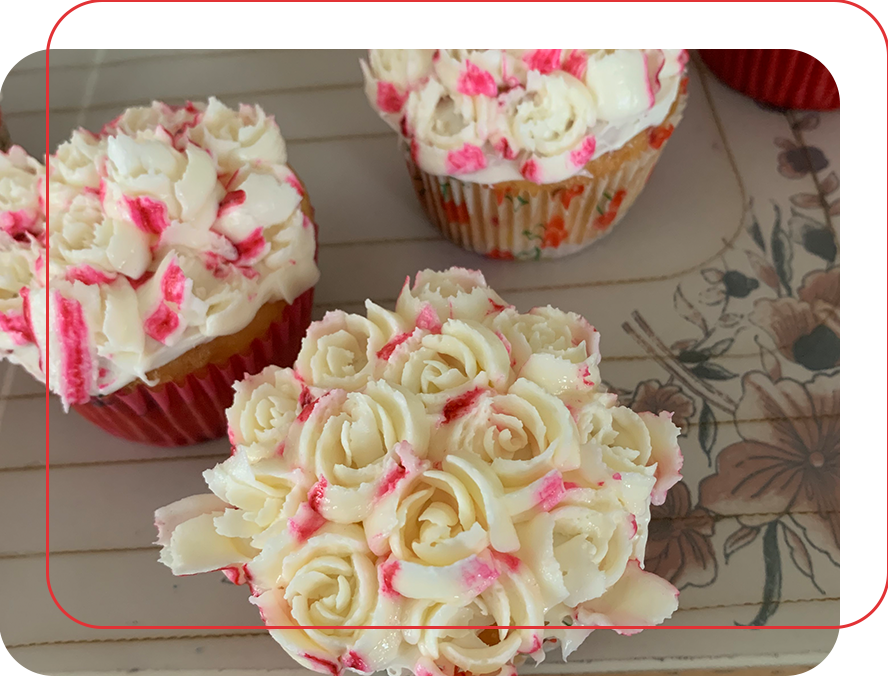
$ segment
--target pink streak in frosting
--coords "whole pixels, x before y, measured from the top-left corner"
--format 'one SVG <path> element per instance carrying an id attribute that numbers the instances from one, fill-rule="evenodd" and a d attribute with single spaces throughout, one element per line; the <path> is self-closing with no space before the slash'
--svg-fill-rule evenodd
<path id="1" fill-rule="evenodd" d="M 580 376 L 583 383 L 588 386 L 593 387 L 595 386 L 595 382 L 591 380 L 591 373 L 588 364 L 583 364 L 580 368 Z"/>
<path id="2" fill-rule="evenodd" d="M 491 97 L 495 97 L 498 92 L 496 82 L 491 74 L 470 61 L 465 61 L 465 70 L 461 72 L 457 80 L 456 88 L 459 93 L 470 96 L 474 96 L 481 95 Z"/>
<path id="3" fill-rule="evenodd" d="M 648 98 L 648 108 L 654 107 L 655 102 L 655 94 L 651 82 L 649 74 L 649 58 L 646 52 L 643 55 L 643 60 L 645 87 Z"/>
<path id="4" fill-rule="evenodd" d="M 657 50 L 659 56 L 659 60 L 652 84 L 653 88 L 653 95 L 657 94 L 660 90 L 662 86 L 660 82 L 660 74 L 663 69 L 665 65 L 665 56 L 662 50 Z M 653 105 L 653 102 L 650 104 Z"/>
<path id="5" fill-rule="evenodd" d="M 65 273 L 65 279 L 69 282 L 79 282 L 88 285 L 112 284 L 118 275 L 109 275 L 85 263 L 84 265 L 68 268 Z"/>
<path id="6" fill-rule="evenodd" d="M 561 49 L 539 49 L 537 50 L 532 50 L 527 54 L 522 59 L 529 70 L 533 70 L 538 71 L 542 74 L 548 74 L 560 68 L 561 54 Z"/>
<path id="7" fill-rule="evenodd" d="M 517 151 L 511 148 L 510 144 L 506 138 L 500 138 L 493 146 L 496 153 L 504 159 L 509 160 L 513 160 L 517 158 Z"/>
<path id="8" fill-rule="evenodd" d="M 24 313 L 19 313 L 12 311 L 4 313 L 0 311 L 0 332 L 6 333 L 10 338 L 14 344 L 18 346 L 33 343 L 31 328 L 25 317 Z"/>
<path id="9" fill-rule="evenodd" d="M 315 398 L 307 387 L 303 387 L 299 395 L 298 402 L 301 408 L 304 409 L 313 405 L 315 400 Z"/>
<path id="10" fill-rule="evenodd" d="M 246 194 L 244 190 L 234 190 L 236 191 L 227 192 L 220 202 L 217 211 L 217 218 L 223 215 L 234 208 L 244 203 L 246 199 Z"/>
<path id="11" fill-rule="evenodd" d="M 423 307 L 416 319 L 416 327 L 434 333 L 441 333 L 442 325 L 436 311 L 430 303 L 426 303 Z"/>
<path id="12" fill-rule="evenodd" d="M 331 674 L 331 676 L 338 676 L 341 672 L 340 666 L 336 663 L 330 660 L 305 653 L 301 656 L 308 661 L 315 667 L 313 670 L 323 673 L 325 672 Z"/>
<path id="13" fill-rule="evenodd" d="M 395 85 L 389 82 L 379 81 L 377 84 L 377 91 L 376 102 L 377 106 L 382 112 L 391 113 L 398 113 L 402 109 L 408 94 L 399 92 Z"/>
<path id="14" fill-rule="evenodd" d="M 621 481 L 622 479 L 622 477 L 620 473 L 614 473 L 612 476 L 613 480 L 617 481 Z"/>
<path id="15" fill-rule="evenodd" d="M 168 266 L 161 279 L 161 291 L 163 298 L 181 308 L 185 293 L 186 278 L 180 266 L 174 261 Z"/>
<path id="16" fill-rule="evenodd" d="M 544 480 L 535 497 L 539 507 L 548 512 L 561 501 L 566 491 L 560 472 L 552 471 Z"/>
<path id="17" fill-rule="evenodd" d="M 588 56 L 581 50 L 574 49 L 570 51 L 566 57 L 562 66 L 562 69 L 579 80 L 584 82 L 588 61 Z"/>
<path id="18" fill-rule="evenodd" d="M 307 501 L 308 506 L 314 511 L 320 514 L 322 501 L 323 501 L 328 483 L 325 477 L 321 476 L 308 492 Z"/>
<path id="19" fill-rule="evenodd" d="M 491 550 L 496 561 L 508 571 L 514 573 L 518 571 L 521 565 L 521 561 L 518 557 L 508 553 L 498 552 L 495 550 Z"/>
<path id="20" fill-rule="evenodd" d="M 396 348 L 410 338 L 412 334 L 408 333 L 402 333 L 395 336 L 388 341 L 377 353 L 377 358 L 386 361 L 390 358 Z"/>
<path id="21" fill-rule="evenodd" d="M 263 235 L 262 228 L 258 226 L 247 238 L 235 244 L 238 254 L 237 262 L 242 263 L 256 259 L 262 254 L 268 244 Z"/>
<path id="22" fill-rule="evenodd" d="M 635 514 L 630 514 L 629 517 L 630 527 L 631 533 L 630 538 L 634 538 L 638 531 L 637 520 Z"/>
<path id="23" fill-rule="evenodd" d="M 400 593 L 394 588 L 395 578 L 400 570 L 400 562 L 393 557 L 389 557 L 386 561 L 379 565 L 378 569 L 379 587 L 379 594 L 393 598 L 400 598 Z"/>
<path id="24" fill-rule="evenodd" d="M 92 362 L 89 351 L 89 335 L 81 304 L 77 300 L 65 298 L 60 292 L 54 291 L 54 296 L 56 311 L 55 324 L 61 352 L 61 397 L 66 404 L 81 404 L 89 402 L 89 386 L 92 379 Z"/>
<path id="25" fill-rule="evenodd" d="M 475 403 L 482 395 L 484 390 L 479 387 L 452 398 L 447 401 L 442 411 L 445 425 L 465 414 Z"/>
<path id="26" fill-rule="evenodd" d="M 155 310 L 145 321 L 143 327 L 146 334 L 150 337 L 162 343 L 179 327 L 179 317 L 166 303 L 162 301 Z"/>
<path id="27" fill-rule="evenodd" d="M 466 142 L 461 149 L 449 151 L 446 158 L 445 167 L 447 172 L 453 174 L 459 174 L 470 173 L 484 169 L 487 165 L 486 156 L 481 148 Z"/>
<path id="28" fill-rule="evenodd" d="M 528 159 L 520 168 L 520 172 L 525 179 L 534 183 L 541 184 L 543 183 L 542 170 L 540 164 L 533 159 Z"/>
<path id="29" fill-rule="evenodd" d="M 229 581 L 236 585 L 241 585 L 247 582 L 249 578 L 244 567 L 242 566 L 230 566 L 220 569 Z"/>
<path id="30" fill-rule="evenodd" d="M 122 199 L 134 224 L 141 230 L 147 234 L 160 235 L 170 224 L 166 203 L 144 196 L 133 198 L 125 196 Z"/>
<path id="31" fill-rule="evenodd" d="M 370 668 L 364 658 L 353 650 L 350 650 L 342 659 L 342 663 L 345 668 L 349 668 L 359 672 L 367 674 L 372 673 L 373 669 Z"/>
<path id="32" fill-rule="evenodd" d="M 563 485 L 566 491 L 573 490 L 581 487 L 580 486 L 580 485 L 574 482 L 568 481 L 564 481 Z"/>
<path id="33" fill-rule="evenodd" d="M 296 190 L 299 195 L 304 197 L 305 193 L 304 187 L 295 174 L 289 174 L 285 180 L 292 187 Z"/>
<path id="34" fill-rule="evenodd" d="M 586 136 L 578 148 L 570 152 L 569 157 L 571 163 L 578 168 L 584 166 L 592 157 L 595 151 L 596 145 L 596 138 L 593 136 Z"/>
<path id="35" fill-rule="evenodd" d="M 0 230 L 2 230 L 12 237 L 17 239 L 28 233 L 36 235 L 40 234 L 40 228 L 36 227 L 38 222 L 38 215 L 26 209 L 22 209 L 17 211 L 8 211 L 0 213 Z"/>
<path id="36" fill-rule="evenodd" d="M 542 642 L 539 634 L 534 634 L 533 641 L 528 649 L 524 650 L 517 651 L 522 654 L 532 654 L 538 652 L 542 647 Z"/>
<path id="37" fill-rule="evenodd" d="M 376 498 L 381 498 L 393 491 L 397 486 L 407 475 L 407 468 L 399 462 L 393 469 L 382 478 L 377 489 Z"/>
<path id="38" fill-rule="evenodd" d="M 462 581 L 467 591 L 477 594 L 481 593 L 490 587 L 499 577 L 499 571 L 487 562 L 476 556 L 465 560 L 461 567 L 462 569 Z M 496 559 L 504 557 L 517 560 L 517 558 L 508 554 L 500 554 L 494 550 L 490 550 Z"/>
<path id="39" fill-rule="evenodd" d="M 326 519 L 307 503 L 301 503 L 294 516 L 288 520 L 288 531 L 295 541 L 299 543 L 303 543 L 316 532 L 326 523 Z"/>

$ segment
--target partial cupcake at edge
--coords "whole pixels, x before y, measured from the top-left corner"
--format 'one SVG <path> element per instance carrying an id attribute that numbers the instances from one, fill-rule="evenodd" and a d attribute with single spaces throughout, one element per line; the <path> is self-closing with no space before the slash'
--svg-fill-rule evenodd
<path id="1" fill-rule="evenodd" d="M 369 103 L 399 135 L 416 193 L 429 219 L 450 240 L 467 249 L 494 259 L 523 260 L 559 257 L 579 251 L 610 232 L 638 197 L 683 113 L 687 95 L 687 50 L 441 50 L 372 50 L 361 64 Z"/>
<path id="2" fill-rule="evenodd" d="M 310 326 L 299 357 L 290 368 L 271 367 L 240 382 L 229 415 L 232 456 L 202 474 L 211 493 L 186 497 L 155 512 L 161 561 L 177 576 L 212 572 L 249 587 L 249 599 L 281 647 L 306 669 L 333 676 L 349 671 L 365 674 L 386 670 L 390 676 L 514 676 L 522 659 L 540 661 L 559 644 L 566 658 L 597 628 L 612 627 L 626 635 L 663 622 L 678 608 L 678 589 L 643 567 L 652 504 L 663 504 L 669 489 L 680 480 L 682 458 L 671 413 L 633 412 L 601 385 L 599 334 L 582 316 L 547 306 L 521 313 L 488 286 L 481 272 L 455 268 L 439 272 L 424 269 L 404 285 L 393 312 L 367 300 L 365 315 L 333 311 Z"/>
<path id="3" fill-rule="evenodd" d="M 232 383 L 269 365 L 293 363 L 310 320 L 313 289 L 319 277 L 313 211 L 302 184 L 287 162 L 286 144 L 275 121 L 258 107 L 243 105 L 234 111 L 212 97 L 209 102 L 174 106 L 159 103 L 127 110 L 96 134 L 80 129 L 50 157 L 49 172 L 17 146 L 0 155 L 0 355 L 23 366 L 52 389 L 69 408 L 111 433 L 130 440 L 166 446 L 184 445 L 222 437 L 226 434 L 225 408 L 232 403 Z M 43 193 L 48 176 L 49 204 Z"/>

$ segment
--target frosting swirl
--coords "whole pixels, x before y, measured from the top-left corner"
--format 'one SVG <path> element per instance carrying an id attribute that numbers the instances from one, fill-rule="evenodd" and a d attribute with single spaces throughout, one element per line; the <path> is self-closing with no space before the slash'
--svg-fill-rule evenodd
<path id="1" fill-rule="evenodd" d="M 585 172 L 588 162 L 620 148 L 643 130 L 662 124 L 678 97 L 687 59 L 686 50 L 434 50 L 369 50 L 369 62 L 361 60 L 369 102 L 402 138 L 414 161 L 425 173 L 456 176 L 464 181 L 484 183 L 524 180 L 542 184 L 555 183 Z"/>
<path id="2" fill-rule="evenodd" d="M 378 670 L 427 676 L 487 675 L 512 676 L 521 654 L 542 660 L 544 639 L 557 638 L 568 654 L 596 627 L 622 623 L 642 626 L 661 622 L 677 608 L 676 591 L 668 582 L 641 570 L 651 506 L 677 480 L 680 455 L 670 417 L 640 415 L 620 406 L 597 382 L 598 334 L 582 317 L 546 306 L 522 315 L 491 290 L 480 273 L 455 268 L 444 272 L 423 271 L 405 284 L 393 313 L 367 302 L 367 318 L 334 311 L 310 329 L 294 369 L 271 368 L 239 385 L 229 417 L 233 456 L 203 475 L 213 495 L 188 498 L 157 512 L 162 561 L 178 574 L 220 569 L 237 583 L 246 583 L 272 635 L 296 661 L 315 671 L 337 675 L 345 668 L 365 674 Z"/>

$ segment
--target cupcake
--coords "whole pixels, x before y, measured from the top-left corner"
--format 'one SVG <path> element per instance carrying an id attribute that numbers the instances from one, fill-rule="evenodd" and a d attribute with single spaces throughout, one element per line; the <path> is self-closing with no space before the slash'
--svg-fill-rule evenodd
<path id="1" fill-rule="evenodd" d="M 0 152 L 4 152 L 8 150 L 11 144 L 10 137 L 2 116 L 2 110 L 0 110 Z M 0 100 L 2 100 L 2 96 L 0 96 Z"/>
<path id="2" fill-rule="evenodd" d="M 31 157 L 20 146 L 13 146 L 6 152 L 0 151 L 0 357 L 20 365 L 37 378 L 41 378 L 40 355 L 34 338 L 30 320 L 29 290 L 41 272 L 44 255 L 43 239 L 45 222 L 42 198 L 45 172 L 43 165 Z"/>
<path id="3" fill-rule="evenodd" d="M 430 220 L 455 244 L 492 258 L 525 260 L 564 256 L 582 249 L 609 232 L 637 198 L 682 114 L 686 97 L 686 50 L 370 50 L 368 62 L 361 60 L 369 102 L 399 135 L 416 192 Z"/>
<path id="4" fill-rule="evenodd" d="M 312 290 L 319 277 L 312 207 L 298 178 L 287 165 L 285 142 L 274 120 L 257 107 L 243 106 L 233 111 L 212 97 L 208 103 L 173 107 L 160 103 L 128 110 L 96 134 L 80 129 L 50 158 L 47 221 L 49 252 L 37 260 L 37 271 L 18 294 L 25 299 L 28 334 L 42 356 L 41 372 L 64 405 L 115 435 L 134 441 L 170 446 L 190 444 L 226 435 L 225 409 L 232 403 L 232 383 L 271 364 L 292 364 L 310 320 Z"/>
<path id="5" fill-rule="evenodd" d="M 560 640 L 565 657 L 597 626 L 654 626 L 672 615 L 679 593 L 668 581 L 642 569 L 651 504 L 660 504 L 680 476 L 681 456 L 670 414 L 635 413 L 600 386 L 598 333 L 583 317 L 547 306 L 520 313 L 489 288 L 480 272 L 454 268 L 443 272 L 423 271 L 404 285 L 393 313 L 367 300 L 365 316 L 333 311 L 311 326 L 293 368 L 270 367 L 238 384 L 228 416 L 233 455 L 203 475 L 212 493 L 185 498 L 155 512 L 162 562 L 178 576 L 221 570 L 235 584 L 245 584 L 274 639 L 302 666 L 321 673 L 411 672 L 417 676 L 512 675 L 523 656 L 544 659 L 544 647 Z"/>
<path id="6" fill-rule="evenodd" d="M 772 49 L 745 50 L 715 49 L 699 51 L 700 57 L 715 75 L 730 87 L 764 104 L 785 109 L 808 110 L 835 110 L 839 108 L 839 92 L 834 79 L 828 69 L 817 59 L 803 52 L 794 50 Z"/>

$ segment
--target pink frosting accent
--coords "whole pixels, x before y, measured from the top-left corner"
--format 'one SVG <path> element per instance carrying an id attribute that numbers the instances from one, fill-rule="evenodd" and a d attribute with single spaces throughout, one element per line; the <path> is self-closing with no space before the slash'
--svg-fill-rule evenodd
<path id="1" fill-rule="evenodd" d="M 390 556 L 386 561 L 379 565 L 378 569 L 379 585 L 379 594 L 390 597 L 400 597 L 394 586 L 396 576 L 400 569 L 400 561 Z"/>
<path id="2" fill-rule="evenodd" d="M 517 158 L 517 152 L 513 149 L 511 147 L 506 138 L 500 138 L 493 146 L 496 153 L 504 159 L 509 160 L 513 160 Z"/>
<path id="3" fill-rule="evenodd" d="M 241 585 L 248 581 L 248 576 L 243 566 L 230 566 L 220 569 L 221 571 L 229 581 L 236 585 Z"/>
<path id="4" fill-rule="evenodd" d="M 481 593 L 490 587 L 499 577 L 499 571 L 486 561 L 476 556 L 465 560 L 462 566 L 462 581 L 467 591 L 477 594 Z M 490 550 L 497 561 L 501 557 L 506 557 L 506 560 L 515 559 L 517 562 L 517 557 L 507 554 L 500 554 L 494 550 Z M 510 564 L 504 562 L 504 565 L 511 571 Z"/>
<path id="5" fill-rule="evenodd" d="M 150 337 L 162 343 L 179 327 L 180 321 L 177 313 L 170 308 L 166 303 L 162 301 L 151 315 L 144 321 L 144 329 L 146 334 Z"/>
<path id="6" fill-rule="evenodd" d="M 396 348 L 410 338 L 411 334 L 409 333 L 402 333 L 391 338 L 377 353 L 377 358 L 386 361 L 390 358 Z"/>
<path id="7" fill-rule="evenodd" d="M 564 481 L 563 485 L 566 491 L 573 490 L 581 487 L 580 486 L 580 485 L 574 482 L 568 481 Z"/>
<path id="8" fill-rule="evenodd" d="M 521 565 L 521 560 L 516 556 L 511 554 L 495 551 L 497 550 L 491 550 L 495 560 L 508 571 L 514 573 L 520 569 Z"/>
<path id="9" fill-rule="evenodd" d="M 543 510 L 548 512 L 561 501 L 566 491 L 560 472 L 552 471 L 544 480 L 536 495 L 536 502 Z"/>
<path id="10" fill-rule="evenodd" d="M 622 479 L 622 477 L 620 473 L 614 473 L 612 476 L 612 478 L 616 481 L 621 481 Z"/>
<path id="11" fill-rule="evenodd" d="M 528 649 L 524 650 L 520 650 L 517 652 L 524 654 L 532 654 L 538 652 L 542 647 L 542 642 L 539 634 L 534 634 L 532 643 Z"/>
<path id="12" fill-rule="evenodd" d="M 316 532 L 326 523 L 326 519 L 321 515 L 307 503 L 301 503 L 294 516 L 288 520 L 288 531 L 295 541 L 299 543 L 303 543 Z"/>
<path id="13" fill-rule="evenodd" d="M 687 50 L 681 50 L 678 56 L 678 62 L 679 66 L 683 69 L 689 61 L 689 55 Z"/>
<path id="14" fill-rule="evenodd" d="M 174 260 L 167 268 L 161 279 L 161 292 L 165 300 L 174 304 L 178 307 L 181 307 L 185 293 L 186 278 L 180 266 Z"/>
<path id="15" fill-rule="evenodd" d="M 580 146 L 569 153 L 570 162 L 576 167 L 582 167 L 591 159 L 596 147 L 596 138 L 593 136 L 586 136 Z"/>
<path id="16" fill-rule="evenodd" d="M 308 229 L 313 229 L 314 225 L 307 215 L 307 214 L 303 213 L 303 220 L 302 224 L 303 228 Z"/>
<path id="17" fill-rule="evenodd" d="M 398 463 L 395 467 L 382 478 L 378 487 L 376 495 L 377 499 L 381 498 L 393 491 L 397 486 L 407 475 L 407 468 L 402 464 Z"/>
<path id="18" fill-rule="evenodd" d="M 655 102 L 655 94 L 651 82 L 649 74 L 649 58 L 646 52 L 643 55 L 643 60 L 645 79 L 645 86 L 648 99 L 648 107 L 650 108 L 654 106 Z"/>
<path id="19" fill-rule="evenodd" d="M 305 653 L 301 656 L 313 665 L 313 670 L 323 673 L 328 673 L 332 676 L 338 676 L 341 672 L 341 668 L 337 663 L 330 660 Z"/>
<path id="20" fill-rule="evenodd" d="M 123 202 L 133 222 L 139 229 L 148 234 L 159 235 L 170 225 L 167 208 L 164 202 L 144 196 L 133 198 L 123 196 Z"/>
<path id="21" fill-rule="evenodd" d="M 242 263 L 254 260 L 262 254 L 268 244 L 263 235 L 262 228 L 258 226 L 247 238 L 234 244 L 238 252 L 238 263 Z"/>
<path id="22" fill-rule="evenodd" d="M 377 106 L 382 112 L 391 113 L 396 113 L 400 112 L 407 98 L 407 93 L 401 93 L 394 84 L 388 82 L 380 81 L 377 84 L 377 93 L 376 100 Z"/>
<path id="23" fill-rule="evenodd" d="M 315 398 L 307 387 L 303 387 L 303 388 L 300 392 L 298 402 L 301 408 L 304 409 L 313 405 L 315 401 Z"/>
<path id="24" fill-rule="evenodd" d="M 476 402 L 480 398 L 484 391 L 482 388 L 478 387 L 453 398 L 447 401 L 443 409 L 444 424 L 449 423 L 465 414 Z"/>
<path id="25" fill-rule="evenodd" d="M 353 650 L 350 650 L 342 659 L 342 663 L 345 668 L 349 668 L 362 673 L 371 673 L 373 670 L 368 665 L 364 658 Z"/>
<path id="26" fill-rule="evenodd" d="M 634 538 L 638 531 L 637 520 L 635 514 L 630 514 L 629 517 L 630 527 L 631 533 L 630 538 Z"/>
<path id="27" fill-rule="evenodd" d="M 26 209 L 22 209 L 17 211 L 8 211 L 0 213 L 0 228 L 13 238 L 17 238 L 27 233 L 35 234 L 36 235 L 40 233 L 40 228 L 36 227 L 38 220 L 38 215 Z"/>
<path id="28" fill-rule="evenodd" d="M 237 190 L 226 193 L 220 202 L 217 211 L 217 218 L 239 205 L 244 203 L 246 199 L 246 194 L 244 190 Z"/>
<path id="29" fill-rule="evenodd" d="M 470 61 L 465 61 L 466 68 L 459 76 L 457 82 L 457 91 L 465 95 L 472 96 L 481 95 L 491 97 L 495 97 L 498 92 L 496 82 L 491 74 Z"/>
<path id="30" fill-rule="evenodd" d="M 659 55 L 658 65 L 656 71 L 654 75 L 652 86 L 653 86 L 653 95 L 657 94 L 660 90 L 662 86 L 660 82 L 660 74 L 663 69 L 665 65 L 665 56 L 662 50 L 657 50 Z M 650 103 L 653 105 L 653 102 Z"/>
<path id="31" fill-rule="evenodd" d="M 588 364 L 582 364 L 579 370 L 581 379 L 584 384 L 591 387 L 595 386 L 595 382 L 591 380 L 591 373 Z"/>
<path id="32" fill-rule="evenodd" d="M 19 313 L 11 311 L 4 313 L 0 312 L 0 331 L 7 334 L 15 345 L 22 345 L 29 344 L 33 342 L 31 329 L 23 313 Z"/>
<path id="33" fill-rule="evenodd" d="M 295 174 L 291 174 L 284 180 L 296 190 L 299 195 L 304 197 L 305 193 L 304 187 Z"/>
<path id="34" fill-rule="evenodd" d="M 423 307 L 416 319 L 416 326 L 421 329 L 426 330 L 432 333 L 441 333 L 442 325 L 435 309 L 430 303 L 426 303 Z"/>
<path id="35" fill-rule="evenodd" d="M 487 166 L 487 161 L 484 152 L 480 147 L 466 143 L 461 149 L 448 151 L 445 166 L 448 173 L 455 174 L 471 173 L 483 169 Z"/>
<path id="36" fill-rule="evenodd" d="M 561 64 L 561 49 L 540 49 L 536 50 L 532 50 L 522 58 L 528 69 L 538 71 L 542 74 L 547 74 L 559 69 Z"/>
<path id="37" fill-rule="evenodd" d="M 64 297 L 60 292 L 54 291 L 56 318 L 55 326 L 59 340 L 61 356 L 62 389 L 61 394 L 63 400 L 68 404 L 79 404 L 86 403 L 90 400 L 89 390 L 93 367 L 89 349 L 89 333 L 81 305 L 78 301 Z"/>
<path id="38" fill-rule="evenodd" d="M 588 61 L 588 57 L 586 53 L 581 50 L 574 50 L 570 51 L 566 57 L 562 66 L 562 69 L 579 80 L 584 82 Z"/>
<path id="39" fill-rule="evenodd" d="M 527 180 L 538 184 L 542 184 L 543 180 L 542 170 L 540 165 L 535 159 L 528 159 L 520 168 L 521 175 Z"/>
<path id="40" fill-rule="evenodd" d="M 85 264 L 84 265 L 68 268 L 65 272 L 65 279 L 70 282 L 79 282 L 88 285 L 112 284 L 118 275 L 109 275 L 89 265 Z"/>
<path id="41" fill-rule="evenodd" d="M 328 483 L 325 477 L 321 476 L 308 492 L 307 501 L 308 499 L 308 506 L 314 511 L 321 514 L 322 500 L 323 502 Z"/>

